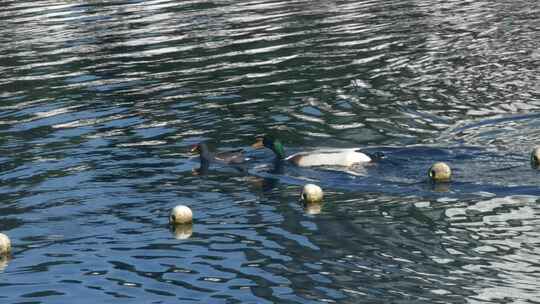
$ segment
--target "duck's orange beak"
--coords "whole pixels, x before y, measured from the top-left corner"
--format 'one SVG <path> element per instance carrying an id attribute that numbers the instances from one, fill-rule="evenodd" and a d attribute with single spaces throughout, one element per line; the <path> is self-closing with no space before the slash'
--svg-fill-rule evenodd
<path id="1" fill-rule="evenodd" d="M 255 149 L 259 149 L 264 148 L 263 138 L 261 137 L 257 138 L 256 137 L 256 141 L 255 143 L 250 146 Z"/>

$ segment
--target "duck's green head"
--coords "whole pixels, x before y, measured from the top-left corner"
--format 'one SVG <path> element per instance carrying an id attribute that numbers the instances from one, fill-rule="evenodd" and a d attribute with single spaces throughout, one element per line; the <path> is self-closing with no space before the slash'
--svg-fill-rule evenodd
<path id="1" fill-rule="evenodd" d="M 256 149 L 260 149 L 265 147 L 270 149 L 281 159 L 285 158 L 285 155 L 284 148 L 280 140 L 265 136 L 266 137 L 258 137 L 252 147 Z"/>

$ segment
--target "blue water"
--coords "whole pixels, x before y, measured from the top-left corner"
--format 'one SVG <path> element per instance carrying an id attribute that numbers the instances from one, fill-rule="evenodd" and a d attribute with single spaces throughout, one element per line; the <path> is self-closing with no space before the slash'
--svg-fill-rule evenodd
<path id="1" fill-rule="evenodd" d="M 244 1 L 3 1 L 0 6 L 0 232 L 10 236 L 14 252 L 0 259 L 0 303 L 539 303 L 539 171 L 529 165 L 529 153 L 540 140 L 540 5 L 535 0 L 501 1 Z M 274 167 L 272 152 L 249 147 L 262 133 L 277 136 L 284 142 L 287 154 L 313 149 L 357 147 L 371 153 L 382 152 L 386 157 L 372 165 L 347 169 Z M 199 160 L 189 152 L 191 146 L 206 140 L 214 152 L 242 148 L 252 160 L 240 167 L 215 164 L 199 172 Z M 326 192 L 321 209 L 305 207 L 297 201 L 303 184 L 317 182 Z M 453 171 L 452 183 L 434 184 L 427 180 L 427 170 L 436 160 L 449 163 Z M 188 205 L 194 212 L 193 226 L 169 227 L 169 211 L 178 204 Z"/>

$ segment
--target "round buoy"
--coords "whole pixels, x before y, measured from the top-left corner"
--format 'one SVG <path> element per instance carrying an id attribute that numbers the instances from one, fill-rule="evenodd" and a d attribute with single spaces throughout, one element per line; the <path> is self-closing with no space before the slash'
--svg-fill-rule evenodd
<path id="1" fill-rule="evenodd" d="M 431 180 L 437 182 L 446 182 L 450 181 L 451 177 L 451 170 L 449 166 L 446 163 L 442 162 L 437 162 L 431 166 L 428 172 L 428 175 Z"/>
<path id="2" fill-rule="evenodd" d="M 532 151 L 530 157 L 530 162 L 532 167 L 535 168 L 539 168 L 540 166 L 540 147 L 535 147 Z"/>
<path id="3" fill-rule="evenodd" d="M 305 184 L 303 188 L 300 199 L 306 204 L 311 203 L 321 203 L 323 199 L 323 192 L 321 188 L 317 185 L 313 184 Z"/>
<path id="4" fill-rule="evenodd" d="M 9 254 L 11 251 L 11 243 L 9 238 L 7 235 L 0 233 L 0 256 Z"/>
<path id="5" fill-rule="evenodd" d="M 182 205 L 178 205 L 172 209 L 169 220 L 171 224 L 183 224 L 192 223 L 193 219 L 193 214 L 190 208 L 186 206 Z"/>

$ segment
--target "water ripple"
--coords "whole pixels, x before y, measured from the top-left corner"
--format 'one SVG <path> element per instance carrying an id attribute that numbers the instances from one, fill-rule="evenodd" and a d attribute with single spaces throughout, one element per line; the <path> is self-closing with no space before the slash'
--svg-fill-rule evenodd
<path id="1" fill-rule="evenodd" d="M 417 303 L 534 302 L 538 298 L 536 206 L 540 194 L 536 170 L 530 169 L 528 154 L 540 137 L 536 112 L 540 111 L 538 3 L 531 1 L 351 1 L 334 2 L 292 1 L 186 1 L 61 2 L 44 0 L 1 2 L 0 69 L 0 153 L 1 232 L 9 234 L 15 247 L 12 257 L 0 257 L 0 301 L 62 303 L 76 297 L 78 302 L 199 302 L 384 303 L 410 301 Z M 250 150 L 255 135 L 276 134 L 285 144 L 287 153 L 324 147 L 358 147 L 370 152 L 384 152 L 387 158 L 372 166 L 346 171 L 270 167 L 271 153 Z M 188 147 L 206 140 L 214 150 L 243 148 L 253 160 L 245 169 L 214 164 L 202 171 Z M 314 215 L 297 202 L 299 187 L 307 181 L 318 182 L 326 191 L 325 204 Z M 435 161 L 448 161 L 454 169 L 454 181 L 446 186 L 427 183 L 425 170 Z M 193 226 L 168 228 L 168 212 L 176 204 L 190 205 L 196 217 Z"/>

